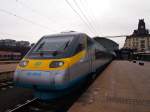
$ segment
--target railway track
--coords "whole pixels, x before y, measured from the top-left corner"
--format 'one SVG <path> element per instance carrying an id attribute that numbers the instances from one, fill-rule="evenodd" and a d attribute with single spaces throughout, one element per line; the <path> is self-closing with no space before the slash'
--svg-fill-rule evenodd
<path id="1" fill-rule="evenodd" d="M 21 104 L 17 104 L 17 105 L 13 107 L 15 108 L 8 109 L 4 112 L 66 112 L 71 106 L 80 96 L 81 94 L 85 92 L 85 91 L 89 86 L 92 82 L 90 81 L 88 81 L 84 83 L 82 87 L 80 86 L 82 85 L 80 85 L 74 89 L 68 94 L 60 98 L 53 100 L 52 100 L 48 102 L 39 101 L 37 98 L 31 100 L 27 100 L 23 103 Z"/>
<path id="2" fill-rule="evenodd" d="M 0 64 L 0 88 L 12 85 L 13 84 L 12 79 L 13 81 L 13 75 L 16 68 L 17 64 L 16 64 L 9 62 L 12 64 Z M 0 63 L 2 63 L 1 60 Z"/>
<path id="3" fill-rule="evenodd" d="M 6 110 L 5 112 L 21 112 L 25 110 L 27 112 L 28 112 L 27 109 L 29 106 L 35 103 L 37 99 L 35 98 L 31 100 L 27 100 L 24 104 L 18 104 L 15 108 Z"/>
<path id="4" fill-rule="evenodd" d="M 47 102 L 46 103 L 38 100 L 38 99 L 27 100 L 23 103 L 18 103 L 14 104 L 17 105 L 12 107 L 7 108 L 7 111 L 5 108 L 4 112 L 66 112 L 71 106 L 82 94 L 83 93 L 84 93 L 94 80 L 91 80 L 91 78 L 89 78 L 88 81 L 84 82 L 81 87 L 81 85 L 80 85 L 72 90 L 71 93 L 66 95 L 61 98 Z M 13 84 L 13 82 L 9 82 L 8 85 L 11 84 L 9 85 Z M 7 84 L 1 84 L 4 85 L 6 88 L 7 86 Z"/>
<path id="5" fill-rule="evenodd" d="M 14 82 L 11 80 L 6 81 L 0 82 L 0 89 L 2 90 L 6 90 L 8 88 L 13 88 L 14 86 Z"/>
<path id="6" fill-rule="evenodd" d="M 22 104 L 17 104 L 14 108 L 6 110 L 5 112 L 66 112 L 79 97 L 84 93 L 94 80 L 92 79 L 91 81 L 89 78 L 89 80 L 83 83 L 81 87 L 81 85 L 79 85 L 75 88 L 68 94 L 64 96 L 63 96 L 60 98 L 53 100 L 52 100 L 48 102 L 39 101 L 37 98 L 30 100 L 26 100 L 26 102 Z"/>
<path id="7" fill-rule="evenodd" d="M 11 88 L 14 86 L 13 77 L 13 75 L 14 71 L 3 71 L 5 72 L 1 72 L 0 75 L 0 89 L 2 89 L 2 90 L 8 87 Z"/>
<path id="8" fill-rule="evenodd" d="M 31 100 L 27 100 L 25 103 L 21 104 L 17 104 L 14 108 L 6 110 L 5 112 L 66 112 L 72 104 L 76 101 L 77 97 L 77 96 L 79 97 L 79 95 L 75 96 L 73 96 L 73 98 L 66 96 L 62 98 L 55 100 L 53 100 L 49 102 L 44 102 L 40 101 L 37 99 L 36 98 Z"/>

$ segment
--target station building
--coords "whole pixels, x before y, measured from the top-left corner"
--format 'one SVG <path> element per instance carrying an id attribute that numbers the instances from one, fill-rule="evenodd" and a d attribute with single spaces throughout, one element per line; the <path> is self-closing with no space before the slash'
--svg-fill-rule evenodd
<path id="1" fill-rule="evenodd" d="M 112 52 L 119 49 L 119 44 L 118 44 L 112 40 L 106 38 L 100 37 L 94 37 L 94 41 L 95 40 L 102 45 L 104 45 L 102 46 L 108 50 L 108 51 Z"/>
<path id="2" fill-rule="evenodd" d="M 127 49 L 132 49 L 136 51 L 137 52 L 142 52 L 147 53 L 145 52 L 150 52 L 150 36 L 149 31 L 150 30 L 146 29 L 146 25 L 145 24 L 144 19 L 140 19 L 138 25 L 138 29 L 134 30 L 133 34 L 129 36 L 127 36 L 125 41 L 124 48 Z"/>
<path id="3" fill-rule="evenodd" d="M 26 41 L 18 41 L 10 39 L 4 39 L 0 40 L 0 46 L 13 46 L 11 47 L 16 46 L 26 47 L 30 46 L 30 42 Z"/>

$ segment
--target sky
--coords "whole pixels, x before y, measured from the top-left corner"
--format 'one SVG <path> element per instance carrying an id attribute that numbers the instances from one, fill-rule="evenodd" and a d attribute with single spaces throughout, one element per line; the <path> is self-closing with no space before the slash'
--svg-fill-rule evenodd
<path id="1" fill-rule="evenodd" d="M 66 31 L 75 31 L 87 33 L 90 37 L 99 36 L 109 36 L 124 35 L 128 35 L 132 34 L 133 30 L 137 29 L 138 19 L 144 18 L 146 26 L 149 30 L 150 26 L 150 10 L 149 3 L 150 5 L 150 0 L 0 0 L 0 39 L 7 39 L 24 40 L 32 42 L 37 42 L 43 35 L 52 34 L 58 33 Z M 122 47 L 125 41 L 125 37 L 118 38 L 110 38 L 115 41 Z"/>

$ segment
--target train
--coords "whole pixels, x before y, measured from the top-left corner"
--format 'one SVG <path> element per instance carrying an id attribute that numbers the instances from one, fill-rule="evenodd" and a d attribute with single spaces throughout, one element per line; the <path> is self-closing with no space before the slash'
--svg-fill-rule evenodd
<path id="1" fill-rule="evenodd" d="M 73 88 L 81 82 L 88 79 L 87 78 L 87 77 L 91 77 L 97 70 L 102 68 L 105 65 L 111 62 L 113 58 L 113 54 L 109 52 L 100 44 L 86 34 L 85 33 L 71 32 L 63 32 L 63 33 L 48 35 L 43 36 L 30 50 L 20 62 L 16 69 L 14 76 L 14 81 L 16 85 L 17 86 L 21 87 L 30 88 L 34 90 L 34 96 L 39 99 L 44 101 L 49 100 L 60 97 L 61 96 L 68 91 Z"/>

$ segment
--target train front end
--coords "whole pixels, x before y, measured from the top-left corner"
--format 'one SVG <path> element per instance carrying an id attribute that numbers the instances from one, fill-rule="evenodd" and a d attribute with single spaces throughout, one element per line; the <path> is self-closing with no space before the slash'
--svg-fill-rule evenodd
<path id="1" fill-rule="evenodd" d="M 17 86 L 34 89 L 35 91 L 35 96 L 42 100 L 45 100 L 57 97 L 59 96 L 61 92 L 58 92 L 65 89 L 68 87 L 69 77 L 69 72 L 68 68 L 73 62 L 70 57 L 72 54 L 72 49 L 74 44 L 72 44 L 74 40 L 74 37 L 69 35 L 67 36 L 61 36 L 57 35 L 59 36 L 47 36 L 40 39 L 38 43 L 32 48 L 22 60 L 19 64 L 16 70 L 14 75 L 14 79 L 16 86 Z"/>

